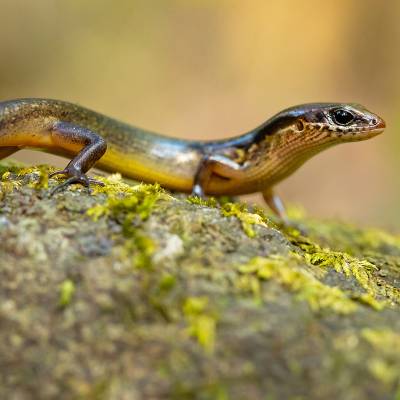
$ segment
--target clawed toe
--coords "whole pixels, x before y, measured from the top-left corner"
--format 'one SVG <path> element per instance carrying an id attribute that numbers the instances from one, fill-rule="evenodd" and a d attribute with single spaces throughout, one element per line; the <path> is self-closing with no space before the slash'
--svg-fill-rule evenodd
<path id="1" fill-rule="evenodd" d="M 68 173 L 69 172 L 65 169 L 63 170 L 56 171 L 54 172 L 49 174 L 49 178 L 50 178 L 57 175 L 67 175 Z"/>
<path id="2" fill-rule="evenodd" d="M 98 180 L 91 178 L 89 178 L 89 185 L 92 184 L 98 185 L 104 187 L 105 185 L 104 183 Z"/>
<path id="3" fill-rule="evenodd" d="M 87 177 L 85 174 L 80 174 L 82 175 L 71 176 L 68 178 L 62 183 L 54 187 L 50 192 L 50 196 L 52 196 L 56 193 L 64 189 L 68 186 L 72 184 L 81 184 L 89 189 L 89 193 L 91 193 L 90 189 L 90 185 L 93 184 L 104 186 L 104 183 L 95 179 Z M 56 175 L 62 174 L 66 175 L 70 174 L 68 170 L 63 170 L 61 171 L 57 171 L 49 175 L 49 177 Z"/>
<path id="4" fill-rule="evenodd" d="M 78 179 L 75 177 L 71 177 L 67 179 L 62 183 L 54 187 L 50 192 L 50 196 L 53 196 L 55 193 L 60 191 L 65 188 L 69 185 L 75 183 L 77 183 L 76 179 Z"/>

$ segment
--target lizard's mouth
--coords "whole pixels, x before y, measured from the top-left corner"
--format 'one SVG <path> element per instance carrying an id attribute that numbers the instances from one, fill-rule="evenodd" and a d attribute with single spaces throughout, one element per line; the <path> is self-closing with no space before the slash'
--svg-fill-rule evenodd
<path id="1" fill-rule="evenodd" d="M 382 133 L 386 127 L 386 124 L 384 120 L 377 116 L 373 122 L 375 122 L 369 126 L 362 129 L 357 130 L 349 132 L 347 132 L 346 137 L 347 135 L 349 141 L 357 141 L 366 140 L 376 136 Z"/>
<path id="2" fill-rule="evenodd" d="M 367 133 L 366 131 L 368 137 L 372 137 L 377 135 L 383 133 L 384 129 L 386 128 L 386 124 L 384 120 L 380 118 L 376 118 L 376 123 L 368 129 L 367 128 Z"/>
<path id="3" fill-rule="evenodd" d="M 372 129 L 378 133 L 382 133 L 386 127 L 386 124 L 384 120 L 380 118 L 379 118 L 376 124 Z"/>

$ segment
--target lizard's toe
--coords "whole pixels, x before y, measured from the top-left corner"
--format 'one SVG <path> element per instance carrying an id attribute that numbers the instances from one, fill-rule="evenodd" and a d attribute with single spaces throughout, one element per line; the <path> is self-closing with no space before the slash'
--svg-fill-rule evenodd
<path id="1" fill-rule="evenodd" d="M 53 188 L 50 192 L 50 196 L 52 196 L 56 193 L 64 189 L 70 185 L 73 184 L 81 184 L 86 187 L 89 188 L 89 194 L 90 192 L 90 185 L 92 184 L 96 184 L 104 187 L 104 183 L 95 179 L 91 178 L 90 178 L 85 174 L 78 174 L 80 175 L 75 175 L 71 176 L 65 180 L 65 181 L 58 185 Z M 53 176 L 56 174 L 64 174 L 68 175 L 71 173 L 67 170 L 62 170 L 64 171 L 58 171 L 49 176 Z"/>
<path id="2" fill-rule="evenodd" d="M 69 173 L 67 169 L 63 169 L 63 170 L 56 171 L 52 173 L 49 174 L 49 178 L 51 178 L 57 175 L 68 175 L 68 173 Z"/>

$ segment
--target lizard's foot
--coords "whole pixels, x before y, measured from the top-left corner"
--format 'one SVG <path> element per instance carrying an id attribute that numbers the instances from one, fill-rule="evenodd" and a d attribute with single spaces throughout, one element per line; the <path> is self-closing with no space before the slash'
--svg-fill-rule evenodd
<path id="1" fill-rule="evenodd" d="M 74 171 L 67 168 L 66 169 L 54 172 L 49 175 L 49 179 L 50 178 L 56 175 L 65 175 L 69 177 L 62 183 L 54 187 L 50 192 L 50 196 L 54 195 L 55 193 L 60 191 L 64 189 L 68 186 L 72 184 L 81 184 L 89 189 L 90 193 L 90 184 L 96 184 L 101 186 L 105 186 L 103 182 L 90 178 L 85 174 L 79 171 Z"/>

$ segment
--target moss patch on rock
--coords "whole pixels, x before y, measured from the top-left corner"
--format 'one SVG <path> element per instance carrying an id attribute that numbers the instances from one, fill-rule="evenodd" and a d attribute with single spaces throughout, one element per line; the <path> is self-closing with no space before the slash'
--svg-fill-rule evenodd
<path id="1" fill-rule="evenodd" d="M 106 186 L 93 187 L 91 193 L 77 184 L 51 197 L 48 192 L 61 180 L 47 178 L 52 169 L 48 166 L 26 167 L 5 163 L 0 168 L 0 398 L 81 399 L 166 399 L 298 399 L 345 398 L 391 399 L 400 393 L 399 313 L 400 287 L 400 237 L 382 230 L 361 228 L 337 221 L 318 221 L 292 211 L 291 226 L 282 226 L 264 210 L 227 199 L 220 201 L 172 195 L 157 185 L 128 184 L 117 174 L 101 178 Z"/>

